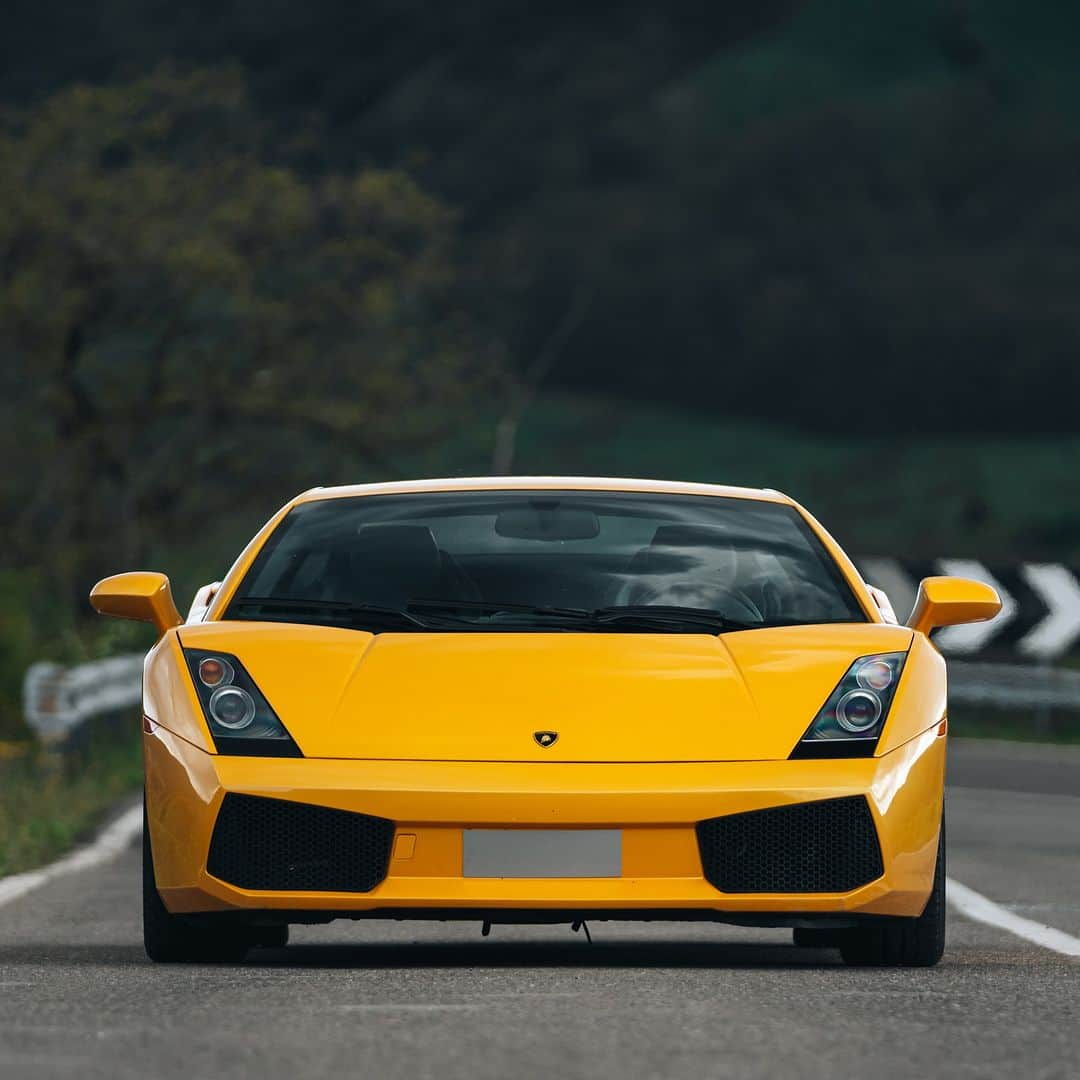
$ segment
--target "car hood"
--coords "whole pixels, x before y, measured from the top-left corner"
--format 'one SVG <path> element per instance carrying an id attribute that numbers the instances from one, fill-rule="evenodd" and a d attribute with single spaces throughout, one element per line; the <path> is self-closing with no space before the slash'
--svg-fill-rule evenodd
<path id="1" fill-rule="evenodd" d="M 719 634 L 527 633 L 372 633 L 284 623 L 218 622 L 181 628 L 183 646 L 229 652 L 239 657 L 306 757 L 423 760 L 623 762 L 785 760 L 856 656 L 909 649 L 912 633 L 905 628 L 870 623 L 776 628 Z M 559 737 L 544 748 L 533 735 L 547 731 Z"/>

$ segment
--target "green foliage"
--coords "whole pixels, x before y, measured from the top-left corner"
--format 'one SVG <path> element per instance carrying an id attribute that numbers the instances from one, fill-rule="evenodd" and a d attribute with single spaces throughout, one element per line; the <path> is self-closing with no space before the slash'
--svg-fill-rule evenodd
<path id="1" fill-rule="evenodd" d="M 899 533 L 923 551 L 1075 558 L 1080 549 L 1075 402 L 1080 391 L 1080 310 L 1074 301 L 1080 90 L 1074 67 L 1080 7 L 979 0 L 872 5 L 846 0 L 574 5 L 397 3 L 314 0 L 305 6 L 221 4 L 214 16 L 163 0 L 105 0 L 54 16 L 48 5 L 18 7 L 0 38 L 0 101 L 24 106 L 0 114 L 0 517 L 0 731 L 15 732 L 17 687 L 27 658 L 74 659 L 146 643 L 142 628 L 86 621 L 85 592 L 97 575 L 140 564 L 168 570 L 182 608 L 197 585 L 222 575 L 237 550 L 280 501 L 311 484 L 490 468 L 493 430 L 522 401 L 517 470 L 668 474 L 785 486 L 814 505 L 854 550 L 887 550 Z M 576 393 L 538 405 L 505 370 L 537 371 Z M 492 373 L 503 387 L 503 409 L 492 403 Z M 623 403 L 670 401 L 670 411 Z"/>
<path id="2" fill-rule="evenodd" d="M 201 583 L 221 576 L 247 537 L 285 499 L 314 484 L 352 480 L 393 470 L 394 454 L 438 439 L 454 423 L 454 409 L 487 393 L 492 369 L 457 295 L 457 215 L 400 171 L 372 169 L 307 177 L 274 161 L 273 136 L 252 111 L 242 75 L 234 69 L 178 73 L 165 69 L 132 84 L 106 87 L 73 86 L 0 124 L 0 458 L 6 462 L 0 500 L 5 542 L 0 553 L 0 737 L 19 734 L 19 689 L 25 667 L 35 659 L 73 661 L 148 644 L 145 628 L 88 621 L 87 592 L 98 576 L 154 563 L 173 573 L 181 606 Z"/>
<path id="3" fill-rule="evenodd" d="M 603 395 L 548 394 L 540 398 L 525 420 L 518 439 L 518 471 L 524 474 L 656 476 L 682 480 L 777 488 L 806 504 L 851 554 L 933 559 L 950 555 L 975 555 L 993 562 L 1013 563 L 1017 558 L 1080 563 L 1080 534 L 1074 514 L 1076 463 L 1080 458 L 1080 436 L 1057 436 L 1020 442 L 992 436 L 936 437 L 844 430 L 802 431 L 751 420 L 736 421 Z M 481 413 L 477 423 L 448 445 L 418 454 L 407 462 L 415 473 L 465 473 L 481 468 L 490 444 L 482 437 L 492 421 Z M 1063 493 L 1059 499 L 1045 497 L 1047 491 Z"/>
<path id="4" fill-rule="evenodd" d="M 137 717 L 127 717 L 123 726 L 114 723 L 103 726 L 84 748 L 62 760 L 38 756 L 15 761 L 0 761 L 0 877 L 44 864 L 87 836 L 120 797 L 138 789 L 142 781 L 141 749 Z"/>
<path id="5" fill-rule="evenodd" d="M 1075 52 L 1071 45 L 1080 31 L 1080 9 L 1063 3 L 1050 10 L 1019 5 L 1013 0 L 916 0 L 871 8 L 857 0 L 819 0 L 805 4 L 784 26 L 724 54 L 712 57 L 694 76 L 695 85 L 708 97 L 711 122 L 718 128 L 755 123 L 774 115 L 805 114 L 828 103 L 885 100 L 918 88 L 945 87 L 959 72 L 982 72 L 1017 106 L 1034 110 L 1063 104 L 1070 110 L 1080 109 L 1080 86 L 1075 77 Z"/>
<path id="6" fill-rule="evenodd" d="M 563 376 L 596 389 L 610 381 L 610 355 L 618 355 L 624 394 L 659 397 L 737 419 L 750 415 L 820 434 L 858 424 L 864 435 L 1004 431 L 1033 435 L 1076 430 L 1074 399 L 1080 388 L 1080 325 L 1074 303 L 1074 241 L 1080 203 L 1072 178 L 1080 165 L 1080 84 L 1061 44 L 1080 17 L 1074 12 L 1018 11 L 1008 3 L 869 5 L 839 0 L 806 4 L 784 27 L 716 56 L 642 117 L 636 144 L 665 165 L 623 197 L 640 215 L 614 245 L 601 301 L 573 343 Z M 596 233 L 615 235 L 616 210 Z"/>
<path id="7" fill-rule="evenodd" d="M 427 188 L 460 207 L 469 258 L 460 265 L 470 307 L 491 327 L 490 354 L 528 371 L 580 294 L 590 302 L 550 369 L 554 381 L 721 413 L 824 430 L 837 410 L 857 414 L 872 399 L 874 430 L 1061 432 L 1076 426 L 1071 401 L 1080 390 L 1080 328 L 1072 301 L 1080 83 L 1075 76 L 1076 4 L 1019 5 L 1013 0 L 917 0 L 888 6 L 848 0 L 739 0 L 709 5 L 683 0 L 666 3 L 510 4 L 319 0 L 302 5 L 218 4 L 213 17 L 163 0 L 105 0 L 52 18 L 48 4 L 13 11 L 0 42 L 0 94 L 6 100 L 35 101 L 75 79 L 118 82 L 167 60 L 182 65 L 234 62 L 243 70 L 271 138 L 261 141 L 263 160 L 308 177 L 369 161 L 417 171 Z M 171 147 L 221 125 L 225 148 L 251 141 L 249 122 L 223 120 L 215 106 L 169 136 Z M 177 252 L 231 282 L 229 260 L 197 240 Z M 303 202 L 280 190 L 276 204 L 303 217 Z M 251 343 L 243 343 L 236 364 L 254 372 Z M 143 348 L 137 327 L 118 347 Z M 383 308 L 377 288 L 367 300 L 372 316 Z M 229 115 L 251 118 L 242 101 Z"/>
<path id="8" fill-rule="evenodd" d="M 18 566 L 45 566 L 71 599 L 84 595 L 96 575 L 137 564 L 177 529 L 256 507 L 263 516 L 298 488 L 337 478 L 359 464 L 381 468 L 397 449 L 437 436 L 455 402 L 482 391 L 486 374 L 472 359 L 471 331 L 454 295 L 455 216 L 403 173 L 373 170 L 309 179 L 265 160 L 265 134 L 248 106 L 243 80 L 235 70 L 179 75 L 166 71 L 124 87 L 72 87 L 11 121 L 0 136 L 0 354 L 4 359 L 0 452 L 16 465 L 1 495 L 4 520 L 13 522 L 3 560 Z"/>
<path id="9" fill-rule="evenodd" d="M 30 574 L 20 575 L 11 570 L 0 571 L 0 681 L 0 741 L 21 731 L 21 686 L 26 669 L 39 657 L 35 651 L 39 640 L 33 621 L 35 593 L 33 578 Z"/>

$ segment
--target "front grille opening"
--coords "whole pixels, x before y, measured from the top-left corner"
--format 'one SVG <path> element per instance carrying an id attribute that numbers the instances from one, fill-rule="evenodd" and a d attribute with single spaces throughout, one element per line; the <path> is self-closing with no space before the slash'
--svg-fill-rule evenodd
<path id="1" fill-rule="evenodd" d="M 228 792 L 224 798 L 213 833 L 207 865 L 209 874 L 239 888 L 254 890 L 338 892 L 368 892 L 386 878 L 395 824 L 385 818 L 288 801 Z"/>
<path id="2" fill-rule="evenodd" d="M 712 818 L 697 824 L 697 834 L 704 875 L 713 886 L 726 893 L 792 893 L 847 892 L 875 880 L 884 873 L 882 855 L 870 808 L 863 795 L 803 803 Z"/>

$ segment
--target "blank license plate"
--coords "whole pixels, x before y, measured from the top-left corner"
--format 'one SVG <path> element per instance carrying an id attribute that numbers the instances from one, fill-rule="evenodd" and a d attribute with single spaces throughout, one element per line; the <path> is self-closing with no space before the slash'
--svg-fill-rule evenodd
<path id="1" fill-rule="evenodd" d="M 469 878 L 549 878 L 568 877 L 587 878 L 620 877 L 622 862 L 622 830 L 549 830 L 507 829 L 489 830 L 469 829 L 463 831 L 463 876 Z"/>

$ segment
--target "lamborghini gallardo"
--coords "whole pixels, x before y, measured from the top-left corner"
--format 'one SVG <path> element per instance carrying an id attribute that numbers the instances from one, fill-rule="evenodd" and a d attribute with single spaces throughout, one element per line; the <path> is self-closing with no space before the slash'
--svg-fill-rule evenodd
<path id="1" fill-rule="evenodd" d="M 705 920 L 794 929 L 794 944 L 834 948 L 851 964 L 932 966 L 942 955 L 945 933 L 943 795 L 947 732 L 945 664 L 929 635 L 936 627 L 992 618 L 1001 602 L 984 583 L 945 577 L 924 580 L 906 626 L 808 511 L 776 491 L 656 481 L 520 477 L 424 481 L 313 489 L 284 505 L 253 539 L 221 582 L 201 589 L 186 620 L 180 618 L 165 575 L 141 571 L 107 578 L 94 587 L 90 601 L 100 613 L 152 622 L 159 636 L 145 661 L 143 711 L 145 805 L 143 896 L 145 949 L 158 962 L 239 961 L 253 948 L 286 945 L 290 925 L 349 919 L 452 919 L 529 924 L 624 919 Z"/>

